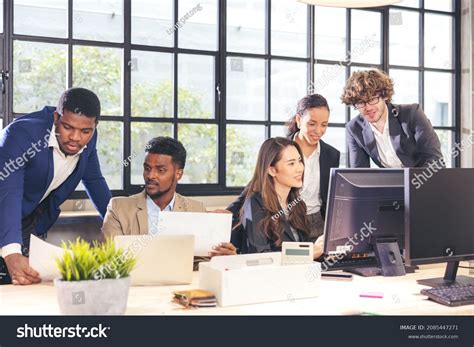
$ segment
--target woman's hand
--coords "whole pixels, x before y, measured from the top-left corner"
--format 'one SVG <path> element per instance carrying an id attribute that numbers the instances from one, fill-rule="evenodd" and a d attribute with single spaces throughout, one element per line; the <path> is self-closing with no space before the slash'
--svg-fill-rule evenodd
<path id="1" fill-rule="evenodd" d="M 208 253 L 210 257 L 218 256 L 231 255 L 236 255 L 237 253 L 236 247 L 231 243 L 227 242 L 222 242 L 217 245 L 212 247 L 212 250 Z"/>
<path id="2" fill-rule="evenodd" d="M 313 248 L 313 258 L 316 259 L 320 257 L 323 253 L 324 243 L 324 235 L 321 235 L 315 242 Z"/>

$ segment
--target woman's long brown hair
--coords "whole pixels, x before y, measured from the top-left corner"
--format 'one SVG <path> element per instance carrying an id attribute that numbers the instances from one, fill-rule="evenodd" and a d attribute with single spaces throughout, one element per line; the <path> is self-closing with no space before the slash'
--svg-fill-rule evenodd
<path id="1" fill-rule="evenodd" d="M 275 167 L 282 157 L 282 152 L 289 146 L 294 146 L 303 160 L 304 156 L 302 150 L 296 142 L 283 137 L 269 138 L 263 143 L 259 151 L 256 166 L 253 177 L 246 189 L 246 199 L 248 199 L 255 193 L 260 193 L 262 197 L 265 216 L 263 218 L 257 228 L 263 232 L 266 237 L 274 242 L 278 246 L 282 244 L 281 237 L 283 230 L 283 220 L 287 220 L 292 227 L 309 236 L 309 229 L 306 217 L 306 205 L 300 196 L 299 188 L 291 187 L 287 200 L 288 204 L 296 202 L 287 215 L 280 213 L 281 208 L 275 188 L 274 178 L 267 172 L 271 165 Z M 240 212 L 241 222 L 243 214 L 243 207 Z M 274 216 L 279 216 L 276 218 L 271 218 Z"/>

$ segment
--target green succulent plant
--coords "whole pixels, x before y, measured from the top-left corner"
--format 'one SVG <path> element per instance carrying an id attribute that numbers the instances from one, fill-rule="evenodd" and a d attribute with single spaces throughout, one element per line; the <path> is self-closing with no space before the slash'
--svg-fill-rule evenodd
<path id="1" fill-rule="evenodd" d="M 79 281 L 88 280 L 115 279 L 127 277 L 136 265 L 136 257 L 128 251 L 116 247 L 112 239 L 108 239 L 103 243 L 99 243 L 95 240 L 92 246 L 86 241 L 78 237 L 74 243 L 70 241 L 66 244 L 63 240 L 62 246 L 65 251 L 63 256 L 56 259 L 56 263 L 60 272 L 63 281 Z"/>

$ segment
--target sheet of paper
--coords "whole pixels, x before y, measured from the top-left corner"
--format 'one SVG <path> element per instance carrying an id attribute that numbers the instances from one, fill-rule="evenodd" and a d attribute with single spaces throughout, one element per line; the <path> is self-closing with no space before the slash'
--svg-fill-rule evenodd
<path id="1" fill-rule="evenodd" d="M 43 282 L 51 281 L 57 278 L 61 277 L 61 275 L 55 261 L 56 257 L 61 258 L 65 251 L 60 247 L 51 244 L 31 234 L 30 242 L 30 246 L 29 265 L 39 273 L 41 278 Z"/>
<path id="2" fill-rule="evenodd" d="M 207 256 L 212 247 L 222 242 L 230 242 L 232 222 L 232 214 L 214 213 L 177 212 L 176 212 L 160 212 L 158 224 L 158 235 L 195 235 L 195 256 Z"/>

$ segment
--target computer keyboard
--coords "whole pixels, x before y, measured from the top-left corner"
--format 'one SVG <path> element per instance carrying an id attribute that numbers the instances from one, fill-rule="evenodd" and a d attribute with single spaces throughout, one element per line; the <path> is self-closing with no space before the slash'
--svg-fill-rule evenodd
<path id="1" fill-rule="evenodd" d="M 431 300 L 447 306 L 457 306 L 474 304 L 474 284 L 455 284 L 453 285 L 437 287 L 426 289 L 421 290 L 421 294 L 428 296 Z"/>
<path id="2" fill-rule="evenodd" d="M 345 258 L 338 260 L 337 259 L 331 260 L 330 258 L 322 259 L 322 263 L 326 263 L 326 266 L 322 266 L 324 272 L 325 268 L 327 268 L 327 271 L 341 270 L 350 268 L 367 267 L 378 267 L 378 263 L 376 258 L 371 257 L 369 258 L 363 258 L 349 259 Z"/>

